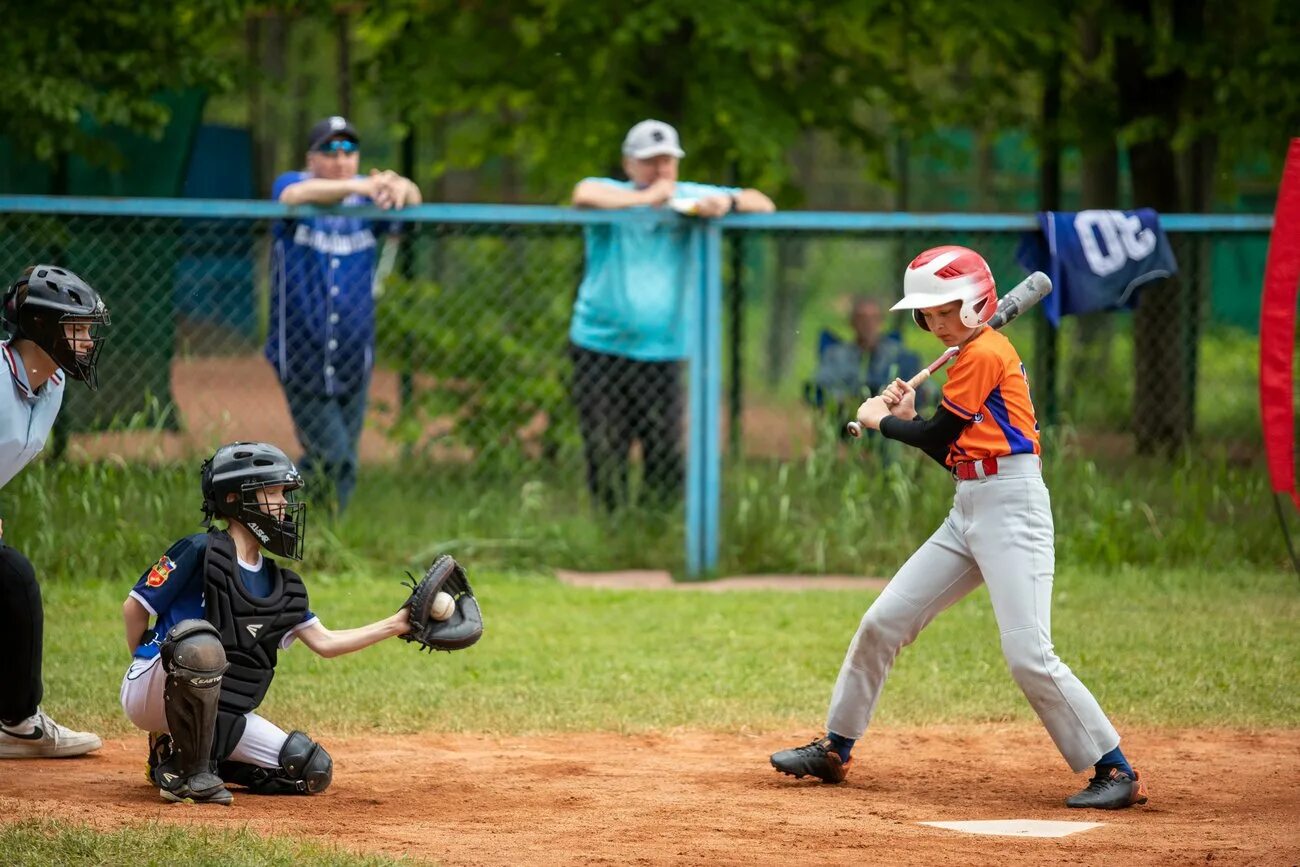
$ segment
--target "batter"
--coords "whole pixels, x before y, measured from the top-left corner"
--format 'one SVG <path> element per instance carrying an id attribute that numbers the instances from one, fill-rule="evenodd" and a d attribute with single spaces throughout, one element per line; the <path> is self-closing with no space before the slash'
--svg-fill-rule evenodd
<path id="1" fill-rule="evenodd" d="M 960 347 L 934 417 L 921 419 L 914 410 L 915 390 L 899 379 L 859 407 L 858 422 L 889 437 L 922 449 L 950 470 L 957 483 L 953 507 L 943 524 L 906 562 L 867 611 L 849 647 L 832 694 L 825 735 L 807 745 L 773 754 L 770 761 L 777 770 L 799 777 L 810 775 L 835 784 L 846 778 L 854 744 L 866 732 L 895 657 L 933 618 L 983 583 L 987 587 L 999 627 L 1003 653 L 1012 675 L 1074 772 L 1095 768 L 1087 787 L 1067 799 L 1066 806 L 1116 809 L 1147 802 L 1146 786 L 1119 749 L 1120 736 L 1090 692 L 1055 654 L 1050 634 L 1050 611 L 1054 564 L 1054 537 L 1049 495 L 1041 476 L 1040 439 L 1023 364 L 1008 338 L 986 326 L 998 306 L 993 276 L 982 256 L 964 247 L 946 246 L 925 251 L 910 263 L 904 278 L 904 298 L 893 309 L 911 310 L 916 323 L 950 347 Z"/>

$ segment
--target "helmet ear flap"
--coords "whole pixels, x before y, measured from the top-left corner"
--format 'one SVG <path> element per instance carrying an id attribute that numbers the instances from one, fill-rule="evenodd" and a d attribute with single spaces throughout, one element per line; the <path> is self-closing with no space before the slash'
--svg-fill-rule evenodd
<path id="1" fill-rule="evenodd" d="M 991 297 L 986 296 L 972 302 L 968 302 L 962 306 L 960 313 L 963 324 L 970 328 L 974 328 L 987 322 L 996 310 L 996 295 L 991 293 Z"/>
<path id="2" fill-rule="evenodd" d="M 928 332 L 930 330 L 920 309 L 913 309 L 912 314 L 914 321 L 919 327 Z"/>
<path id="3" fill-rule="evenodd" d="M 3 302 L 3 319 L 17 329 L 19 320 L 19 296 L 22 289 L 26 284 L 26 280 L 22 279 L 11 286 L 4 295 Z"/>

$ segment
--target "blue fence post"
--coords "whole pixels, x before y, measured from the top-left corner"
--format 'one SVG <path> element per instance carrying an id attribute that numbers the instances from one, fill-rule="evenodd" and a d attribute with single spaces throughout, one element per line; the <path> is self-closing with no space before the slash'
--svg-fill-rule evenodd
<path id="1" fill-rule="evenodd" d="M 719 554 L 719 525 L 721 501 L 722 299 L 722 230 L 715 221 L 705 221 L 691 229 L 698 279 L 695 287 L 691 334 L 689 409 L 690 427 L 688 443 L 686 493 L 686 570 L 689 578 L 698 578 L 717 569 Z"/>
<path id="2" fill-rule="evenodd" d="M 697 226 L 690 229 L 689 250 L 695 267 L 688 271 L 694 279 L 694 285 L 686 286 L 689 335 L 688 352 L 687 442 L 685 493 L 685 566 L 687 578 L 697 578 L 702 571 L 703 489 L 703 458 L 700 433 L 701 419 L 701 396 L 704 392 L 705 324 L 702 299 L 707 295 L 704 286 L 707 270 L 703 261 L 704 241 L 702 228 Z"/>

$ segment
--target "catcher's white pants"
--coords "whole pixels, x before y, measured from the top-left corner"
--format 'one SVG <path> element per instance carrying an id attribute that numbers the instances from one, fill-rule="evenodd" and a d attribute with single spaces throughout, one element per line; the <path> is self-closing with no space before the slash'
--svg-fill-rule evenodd
<path id="1" fill-rule="evenodd" d="M 165 710 L 164 691 L 166 676 L 160 655 L 150 659 L 134 659 L 124 675 L 120 690 L 120 701 L 127 716 L 136 727 L 149 732 L 168 732 Z M 256 713 L 248 713 L 246 727 L 242 736 L 229 758 L 233 760 L 267 768 L 280 767 L 280 752 L 289 734 Z"/>
<path id="2" fill-rule="evenodd" d="M 1041 476 L 1038 456 L 1018 455 L 999 459 L 999 474 L 985 478 L 957 482 L 953 506 L 943 524 L 905 563 L 866 612 L 851 643 L 833 691 L 826 728 L 844 737 L 859 738 L 866 730 L 895 657 L 935 616 L 983 583 L 987 586 L 1001 636 L 1002 648 L 1009 670 L 1073 771 L 1086 770 L 1121 740 L 1094 697 L 1054 652 L 1050 632 L 1050 611 L 1054 564 L 1054 537 L 1049 495 Z"/>

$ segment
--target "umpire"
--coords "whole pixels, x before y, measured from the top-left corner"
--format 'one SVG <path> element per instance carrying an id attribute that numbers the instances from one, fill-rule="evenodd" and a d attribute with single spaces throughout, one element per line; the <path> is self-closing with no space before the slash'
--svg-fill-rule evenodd
<path id="1" fill-rule="evenodd" d="M 74 273 L 51 264 L 29 267 L 4 295 L 3 320 L 11 339 L 0 343 L 0 489 L 43 449 L 59 411 L 68 376 L 96 387 L 96 363 L 102 340 L 99 330 L 108 325 L 108 312 L 98 293 Z M 98 735 L 70 730 L 51 719 L 39 706 L 42 699 L 43 609 L 41 595 L 32 564 L 0 536 L 0 679 L 0 759 L 74 757 L 102 747 Z"/>

